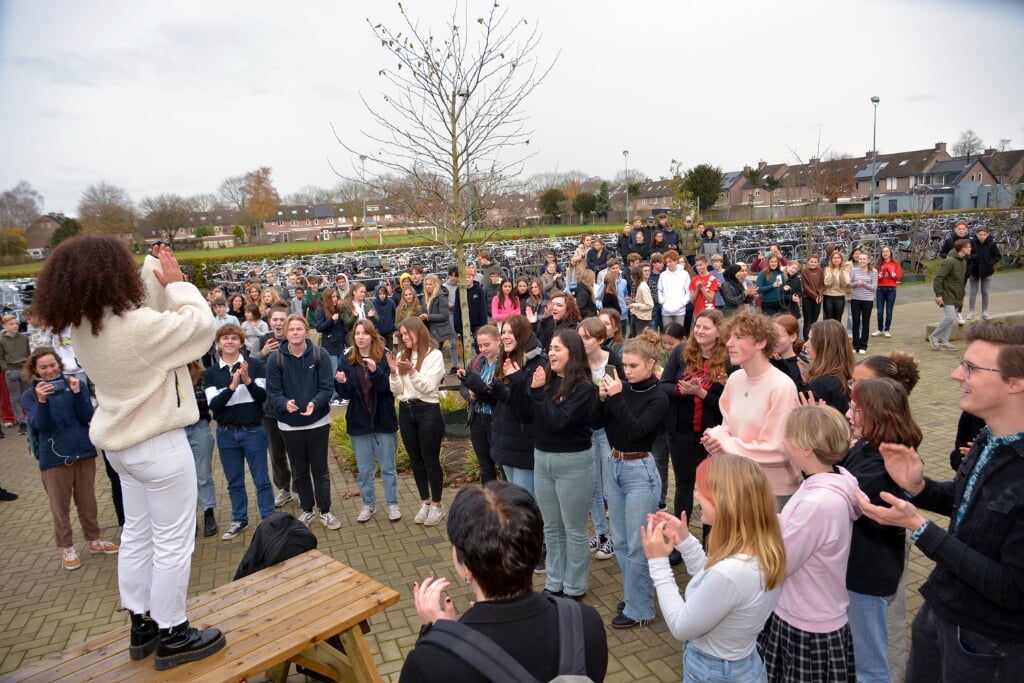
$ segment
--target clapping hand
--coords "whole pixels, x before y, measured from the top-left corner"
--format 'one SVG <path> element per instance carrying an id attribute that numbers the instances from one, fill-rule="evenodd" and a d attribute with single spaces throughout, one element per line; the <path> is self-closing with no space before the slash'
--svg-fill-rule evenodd
<path id="1" fill-rule="evenodd" d="M 432 624 L 441 619 L 456 620 L 456 615 L 453 602 L 450 597 L 445 597 L 442 603 L 441 594 L 450 586 L 450 582 L 444 578 L 435 579 L 431 576 L 420 582 L 413 583 L 413 594 L 416 610 L 424 624 Z"/>
<path id="2" fill-rule="evenodd" d="M 547 377 L 546 372 L 543 366 L 538 366 L 532 376 L 531 381 L 531 388 L 542 388 L 546 383 Z"/>

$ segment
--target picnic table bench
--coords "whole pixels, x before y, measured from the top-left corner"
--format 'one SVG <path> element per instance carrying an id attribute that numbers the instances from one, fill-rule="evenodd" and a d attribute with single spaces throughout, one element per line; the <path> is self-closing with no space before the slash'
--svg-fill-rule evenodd
<path id="1" fill-rule="evenodd" d="M 274 683 L 283 683 L 293 662 L 339 681 L 366 683 L 382 681 L 363 634 L 369 630 L 367 619 L 399 601 L 399 593 L 317 550 L 313 550 L 192 598 L 186 608 L 192 624 L 199 628 L 214 626 L 224 631 L 228 643 L 223 650 L 205 659 L 160 672 L 154 668 L 152 656 L 136 662 L 128 657 L 129 629 L 128 625 L 15 671 L 3 680 L 22 682 L 87 681 L 204 681 L 212 683 L 243 681 L 263 673 Z"/>

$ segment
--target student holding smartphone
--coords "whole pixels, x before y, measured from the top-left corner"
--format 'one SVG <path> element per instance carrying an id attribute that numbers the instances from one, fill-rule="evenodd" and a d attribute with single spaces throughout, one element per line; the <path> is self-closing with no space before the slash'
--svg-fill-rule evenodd
<path id="1" fill-rule="evenodd" d="M 623 374 L 619 375 L 614 366 L 608 366 L 599 386 L 599 401 L 595 402 L 591 417 L 591 427 L 605 430 L 611 447 L 610 455 L 605 464 L 605 484 L 612 539 L 618 550 L 616 556 L 623 579 L 624 598 L 620 612 L 611 622 L 613 628 L 626 629 L 650 623 L 655 615 L 654 590 L 639 530 L 656 511 L 661 489 L 661 481 L 657 466 L 650 452 L 657 437 L 664 434 L 663 427 L 669 408 L 669 400 L 666 394 L 658 390 L 658 378 L 654 376 L 655 365 L 660 357 L 660 336 L 652 330 L 646 329 L 625 343 L 622 360 Z"/>

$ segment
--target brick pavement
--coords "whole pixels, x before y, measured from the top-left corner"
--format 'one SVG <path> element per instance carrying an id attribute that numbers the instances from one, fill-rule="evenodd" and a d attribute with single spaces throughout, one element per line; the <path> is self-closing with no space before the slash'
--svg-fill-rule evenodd
<path id="1" fill-rule="evenodd" d="M 92 556 L 84 552 L 82 569 L 70 573 L 61 568 L 45 496 L 34 460 L 28 454 L 24 439 L 7 429 L 8 437 L 0 442 L 0 484 L 20 495 L 19 501 L 0 504 L 0 675 L 127 623 L 125 614 L 118 609 L 115 556 Z M 334 510 L 344 525 L 333 533 L 314 523 L 321 550 L 397 589 L 404 600 L 373 620 L 370 644 L 385 679 L 397 680 L 404 654 L 413 646 L 420 626 L 409 594 L 412 581 L 429 574 L 452 576 L 451 557 L 443 526 L 428 528 L 413 524 L 417 498 L 411 475 L 400 476 L 400 495 L 405 518 L 393 525 L 380 513 L 364 526 L 354 523 L 360 500 L 342 496 L 358 492 L 353 478 L 332 462 Z M 959 354 L 932 352 L 924 340 L 923 325 L 939 320 L 939 312 L 931 300 L 931 286 L 908 286 L 899 291 L 892 339 L 871 338 L 869 352 L 879 354 L 898 347 L 915 355 L 921 363 L 922 379 L 912 398 L 913 410 L 926 436 L 922 447 L 930 476 L 950 478 L 947 456 L 952 444 L 958 414 L 956 392 L 948 377 Z M 649 627 L 624 631 L 608 630 L 610 656 L 607 681 L 678 681 L 681 677 L 681 648 L 660 619 Z M 194 556 L 190 597 L 229 581 L 250 540 L 252 529 L 232 541 L 198 537 Z M 593 561 L 591 568 L 591 585 L 587 600 L 609 621 L 622 594 L 615 561 Z M 993 312 L 1019 310 L 1024 284 L 1024 272 L 1009 272 L 993 278 Z M 931 563 L 914 548 L 911 557 L 908 582 L 908 620 L 922 603 L 917 588 L 931 570 Z M 109 494 L 109 485 L 101 469 L 96 482 L 104 537 L 116 539 L 118 530 Z M 223 529 L 231 520 L 223 474 L 214 466 L 218 490 L 218 519 Z M 454 586 L 450 594 L 465 609 L 470 591 L 464 586 Z M 85 547 L 78 524 L 73 525 L 78 548 Z M 688 579 L 682 567 L 676 569 L 681 586 Z M 252 494 L 250 518 L 258 519 Z M 295 673 L 289 681 L 306 680 Z M 542 588 L 542 578 L 537 576 L 536 588 Z"/>

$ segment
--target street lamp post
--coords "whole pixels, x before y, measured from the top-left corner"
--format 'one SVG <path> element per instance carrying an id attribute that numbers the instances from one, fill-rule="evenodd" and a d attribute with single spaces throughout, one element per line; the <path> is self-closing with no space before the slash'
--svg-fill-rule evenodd
<path id="1" fill-rule="evenodd" d="M 626 222 L 630 221 L 629 185 L 628 164 L 629 150 L 623 150 L 623 155 L 625 163 L 625 186 L 626 190 L 625 192 L 626 214 Z"/>
<path id="2" fill-rule="evenodd" d="M 872 165 L 871 180 L 870 209 L 873 219 L 876 213 L 875 203 L 876 189 L 877 157 L 876 135 L 877 131 L 877 109 L 880 99 L 878 96 L 872 96 L 870 100 L 874 108 L 873 125 Z"/>

